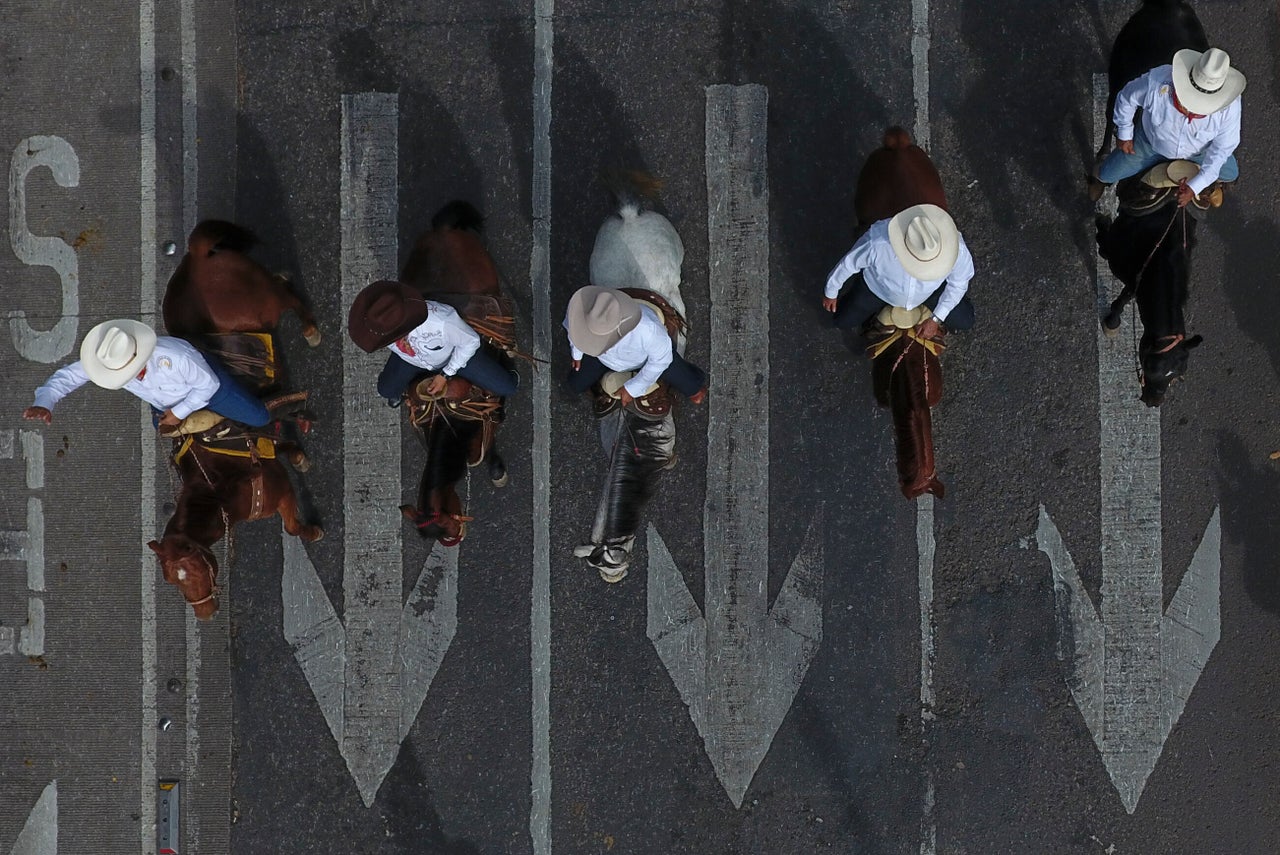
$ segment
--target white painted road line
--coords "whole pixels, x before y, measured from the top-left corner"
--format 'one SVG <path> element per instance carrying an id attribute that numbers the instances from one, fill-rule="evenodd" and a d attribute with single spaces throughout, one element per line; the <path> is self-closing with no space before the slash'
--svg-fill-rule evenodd
<path id="1" fill-rule="evenodd" d="M 47 785 L 31 810 L 23 827 L 11 849 L 11 855 L 57 855 L 58 825 L 57 780 Z"/>
<path id="2" fill-rule="evenodd" d="M 457 550 L 435 545 L 406 602 L 402 602 L 401 413 L 385 406 L 374 384 L 387 354 L 366 354 L 343 336 L 344 528 L 343 561 L 344 621 L 339 621 L 301 541 L 282 531 L 284 560 L 282 587 L 285 637 L 292 647 L 366 806 L 371 806 L 407 735 L 457 628 Z M 342 96 L 341 251 L 342 306 L 351 305 L 357 293 L 373 280 L 396 277 L 398 229 L 398 107 L 396 94 L 365 93 Z"/>
<path id="3" fill-rule="evenodd" d="M 1132 814 L 1169 734 L 1220 637 L 1220 519 L 1217 507 L 1167 613 L 1163 610 L 1163 586 L 1160 411 L 1140 403 L 1133 374 L 1133 343 L 1129 336 L 1108 337 L 1098 325 L 1102 563 L 1101 616 L 1096 612 L 1060 534 L 1042 505 L 1036 536 L 1038 546 L 1049 558 L 1054 577 L 1059 629 L 1059 657 L 1067 661 L 1067 681 L 1127 812 Z M 1101 144 L 1107 89 L 1105 75 L 1096 75 L 1094 88 L 1095 146 Z M 1100 306 L 1120 290 L 1101 259 L 1097 271 Z"/>
<path id="4" fill-rule="evenodd" d="M 929 53 L 931 44 L 930 25 L 930 0 L 912 0 L 912 28 L 911 49 L 913 61 L 913 89 L 915 108 L 914 136 L 917 144 L 926 151 L 930 148 Z"/>
<path id="5" fill-rule="evenodd" d="M 551 680 L 550 507 L 551 368 L 548 363 L 534 363 L 532 396 L 533 414 L 532 480 L 533 550 L 531 605 L 531 708 L 532 730 L 530 834 L 534 855 L 551 855 L 550 815 L 552 783 L 550 753 L 550 702 Z M 552 329 L 550 247 L 551 215 L 551 99 L 553 79 L 554 0 L 534 0 L 533 137 L 532 212 L 533 234 L 530 274 L 533 299 L 533 355 L 540 360 L 550 360 Z"/>
<path id="6" fill-rule="evenodd" d="M 716 85 L 706 89 L 706 159 L 710 261 L 711 373 L 716 382 L 710 401 L 704 519 L 706 617 L 701 614 L 656 527 L 648 527 L 648 635 L 683 698 L 723 787 L 738 808 L 797 692 L 822 638 L 822 514 L 820 505 L 772 610 L 768 609 L 769 541 L 769 242 L 767 160 L 767 89 L 758 85 Z"/>
<path id="7" fill-rule="evenodd" d="M 141 634 L 141 717 L 139 835 L 143 853 L 154 850 L 156 844 L 157 742 L 156 685 L 157 681 L 156 566 L 153 553 L 146 545 L 155 535 L 157 524 L 155 481 L 157 459 L 155 434 L 149 405 L 139 401 L 140 485 L 140 522 L 141 536 L 139 541 Z M 157 304 L 156 107 L 155 0 L 139 0 L 140 173 L 139 236 L 140 290 L 139 321 L 154 324 Z"/>

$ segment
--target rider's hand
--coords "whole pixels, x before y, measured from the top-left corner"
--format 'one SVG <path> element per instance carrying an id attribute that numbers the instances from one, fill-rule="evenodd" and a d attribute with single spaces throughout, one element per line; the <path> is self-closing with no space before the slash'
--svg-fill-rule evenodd
<path id="1" fill-rule="evenodd" d="M 1181 179 L 1177 188 L 1177 199 L 1179 207 L 1184 207 L 1194 199 L 1195 195 L 1194 191 L 1188 186 L 1186 179 Z"/>
<path id="2" fill-rule="evenodd" d="M 172 409 L 167 409 L 159 420 L 158 427 L 177 427 L 183 420 L 173 414 Z"/>
<path id="3" fill-rule="evenodd" d="M 1128 140 L 1121 140 L 1117 139 L 1117 148 L 1122 152 L 1128 155 L 1133 155 L 1135 152 L 1134 143 L 1132 139 Z"/>
<path id="4" fill-rule="evenodd" d="M 430 380 L 428 386 L 428 394 L 434 396 L 438 396 L 444 392 L 447 386 L 448 378 L 442 374 L 436 374 Z"/>
<path id="5" fill-rule="evenodd" d="M 624 386 L 619 388 L 618 395 L 621 402 L 624 407 L 630 406 L 634 402 L 634 398 Z"/>
<path id="6" fill-rule="evenodd" d="M 37 406 L 32 406 L 24 409 L 23 416 L 25 419 L 42 421 L 46 424 L 51 424 L 52 418 L 52 414 L 50 410 L 46 408 Z"/>
<path id="7" fill-rule="evenodd" d="M 917 333 L 921 338 L 928 339 L 933 339 L 939 337 L 942 333 L 940 325 L 936 318 L 930 317 L 919 324 L 916 329 Z"/>
<path id="8" fill-rule="evenodd" d="M 576 371 L 580 370 L 581 364 L 581 360 L 577 359 L 573 359 L 571 363 L 572 365 L 572 370 Z"/>
<path id="9" fill-rule="evenodd" d="M 837 309 L 838 302 L 836 298 L 830 298 L 824 297 L 822 301 L 823 308 L 827 311 L 834 313 Z"/>

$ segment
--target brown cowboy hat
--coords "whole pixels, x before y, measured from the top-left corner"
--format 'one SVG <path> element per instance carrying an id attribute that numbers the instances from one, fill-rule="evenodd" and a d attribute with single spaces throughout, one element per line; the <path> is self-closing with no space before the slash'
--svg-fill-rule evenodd
<path id="1" fill-rule="evenodd" d="M 598 356 L 614 345 L 637 326 L 641 318 L 641 308 L 639 303 L 627 294 L 615 289 L 592 286 L 579 288 L 570 299 L 566 315 L 566 324 L 569 340 L 586 355 Z"/>
<path id="2" fill-rule="evenodd" d="M 399 282 L 383 280 L 373 283 L 362 290 L 354 300 L 348 315 L 348 331 L 353 343 L 369 354 L 391 344 L 424 322 L 429 314 L 426 302 L 416 290 Z"/>

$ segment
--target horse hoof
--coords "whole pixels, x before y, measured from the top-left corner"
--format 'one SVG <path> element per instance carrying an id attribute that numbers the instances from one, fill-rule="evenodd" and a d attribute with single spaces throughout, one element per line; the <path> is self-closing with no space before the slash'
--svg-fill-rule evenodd
<path id="1" fill-rule="evenodd" d="M 499 488 L 504 487 L 508 484 L 509 478 L 509 474 L 507 469 L 503 460 L 495 455 L 490 461 L 489 466 L 489 476 L 494 487 Z"/>
<path id="2" fill-rule="evenodd" d="M 1120 319 L 1116 318 L 1112 324 L 1112 317 L 1108 316 L 1102 319 L 1102 328 L 1105 334 L 1109 337 L 1115 337 L 1118 333 L 1120 325 Z"/>
<path id="3" fill-rule="evenodd" d="M 312 527 L 311 535 L 304 538 L 305 542 L 313 543 L 322 540 L 324 536 L 324 531 L 319 527 Z"/>
<path id="4" fill-rule="evenodd" d="M 293 468 L 300 473 L 304 473 L 309 471 L 311 467 L 311 462 L 304 452 L 297 452 L 288 456 L 288 461 Z"/>
<path id="5" fill-rule="evenodd" d="M 303 334 L 305 340 L 310 347 L 316 347 L 321 343 L 322 337 L 318 328 L 313 326 L 308 329 L 304 329 Z"/>

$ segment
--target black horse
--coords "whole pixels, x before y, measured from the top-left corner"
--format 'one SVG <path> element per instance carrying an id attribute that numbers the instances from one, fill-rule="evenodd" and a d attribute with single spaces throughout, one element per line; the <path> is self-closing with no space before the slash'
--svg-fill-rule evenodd
<path id="1" fill-rule="evenodd" d="M 1102 322 L 1108 332 L 1118 329 L 1124 307 L 1136 297 L 1144 331 L 1139 344 L 1141 400 L 1149 406 L 1160 406 L 1171 382 L 1185 375 L 1190 350 L 1203 341 L 1199 335 L 1187 337 L 1183 311 L 1189 290 L 1191 252 L 1195 242 L 1196 222 L 1186 209 L 1176 206 L 1176 193 L 1164 191 L 1163 202 L 1152 203 L 1152 191 L 1143 184 L 1141 175 L 1119 182 L 1116 189 L 1120 207 L 1114 221 L 1099 216 L 1097 237 L 1099 252 L 1124 287 Z M 1114 133 L 1113 110 L 1117 93 L 1130 81 L 1161 65 L 1168 64 L 1178 49 L 1208 50 L 1208 42 L 1203 28 L 1191 6 L 1183 0 L 1146 0 L 1124 26 L 1114 42 L 1109 65 L 1109 95 L 1103 149 Z"/>

